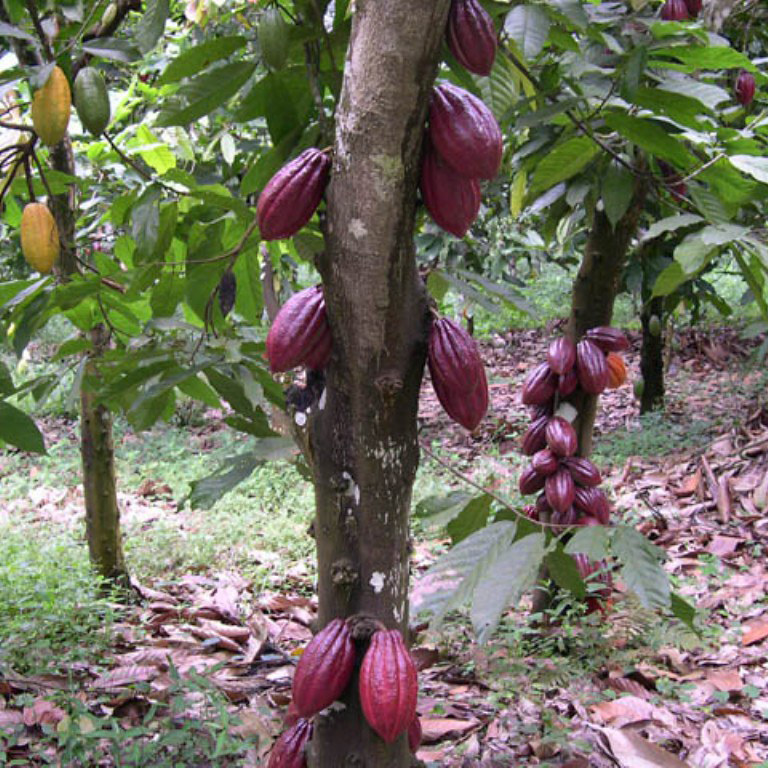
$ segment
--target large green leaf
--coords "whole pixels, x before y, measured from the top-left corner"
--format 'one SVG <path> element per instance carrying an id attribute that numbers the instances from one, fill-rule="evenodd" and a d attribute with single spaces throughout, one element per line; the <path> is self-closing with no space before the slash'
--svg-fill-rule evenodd
<path id="1" fill-rule="evenodd" d="M 137 60 L 141 57 L 141 52 L 136 46 L 125 40 L 110 38 L 97 38 L 85 42 L 83 45 L 83 51 L 97 57 L 128 63 Z"/>
<path id="2" fill-rule="evenodd" d="M 629 526 L 618 526 L 614 531 L 612 539 L 612 550 L 622 565 L 622 576 L 627 586 L 636 593 L 646 608 L 670 608 L 670 585 L 668 577 L 660 563 L 664 556 L 663 551 L 654 545 L 643 535 Z"/>
<path id="3" fill-rule="evenodd" d="M 654 239 L 667 232 L 672 231 L 699 223 L 703 221 L 702 217 L 692 214 L 681 214 L 661 219 L 653 223 L 643 235 L 642 240 L 646 241 Z"/>
<path id="4" fill-rule="evenodd" d="M 170 0 L 148 0 L 133 35 L 141 52 L 145 54 L 152 50 L 162 35 L 170 9 Z"/>
<path id="5" fill-rule="evenodd" d="M 575 554 L 580 553 L 586 555 L 589 559 L 597 561 L 607 558 L 609 535 L 609 530 L 603 526 L 585 526 L 578 529 L 565 547 L 566 554 Z"/>
<path id="6" fill-rule="evenodd" d="M 43 437 L 32 419 L 20 410 L 5 401 L 0 401 L 0 440 L 1 440 L 22 450 L 37 453 L 45 453 L 46 451 Z"/>
<path id="7" fill-rule="evenodd" d="M 602 180 L 601 195 L 605 211 L 609 220 L 614 227 L 628 209 L 634 193 L 634 178 L 630 171 L 619 164 L 612 161 L 608 166 Z"/>
<path id="8" fill-rule="evenodd" d="M 660 273 L 655 282 L 653 288 L 653 296 L 666 296 L 672 294 L 681 285 L 689 279 L 679 262 L 673 262 Z"/>
<path id="9" fill-rule="evenodd" d="M 459 513 L 447 526 L 447 531 L 454 545 L 463 540 L 468 536 L 487 525 L 492 497 L 487 494 L 483 494 L 470 500 Z"/>
<path id="10" fill-rule="evenodd" d="M 626 138 L 654 155 L 665 159 L 684 169 L 692 165 L 694 160 L 681 141 L 668 133 L 658 123 L 642 118 L 634 117 L 618 111 L 609 111 L 605 117 L 606 124 Z"/>
<path id="11" fill-rule="evenodd" d="M 672 47 L 651 49 L 651 57 L 659 64 L 665 57 L 673 58 L 689 66 L 690 70 L 707 69 L 713 69 L 717 70 L 741 68 L 754 72 L 758 71 L 750 59 L 743 54 L 731 48 L 723 46 L 676 46 Z"/>
<path id="12" fill-rule="evenodd" d="M 198 74 L 215 62 L 230 55 L 245 46 L 247 41 L 244 36 L 226 36 L 208 40 L 185 51 L 172 61 L 168 65 L 158 80 L 158 85 L 176 82 L 186 77 Z"/>
<path id="13" fill-rule="evenodd" d="M 586 594 L 586 588 L 575 561 L 570 555 L 566 554 L 562 545 L 558 542 L 556 548 L 545 557 L 546 564 L 549 575 L 560 588 L 568 590 L 578 598 L 583 598 Z"/>
<path id="14" fill-rule="evenodd" d="M 507 15 L 504 25 L 504 30 L 515 42 L 523 53 L 526 59 L 533 59 L 543 50 L 549 32 L 550 22 L 546 12 L 538 6 L 528 5 L 517 5 Z"/>
<path id="15" fill-rule="evenodd" d="M 131 214 L 131 233 L 136 244 L 136 254 L 140 260 L 149 259 L 153 254 L 158 241 L 160 216 L 159 203 L 161 196 L 160 189 L 154 185 L 147 188 L 138 199 Z"/>
<path id="16" fill-rule="evenodd" d="M 768 184 L 768 157 L 764 156 L 740 155 L 731 155 L 728 159 L 735 168 L 763 183 Z"/>
<path id="17" fill-rule="evenodd" d="M 535 168 L 530 184 L 529 194 L 531 198 L 535 198 L 543 192 L 561 182 L 569 179 L 584 169 L 592 160 L 599 151 L 599 147 L 589 138 L 585 136 L 579 136 L 570 139 L 561 144 L 556 146 L 542 158 Z"/>

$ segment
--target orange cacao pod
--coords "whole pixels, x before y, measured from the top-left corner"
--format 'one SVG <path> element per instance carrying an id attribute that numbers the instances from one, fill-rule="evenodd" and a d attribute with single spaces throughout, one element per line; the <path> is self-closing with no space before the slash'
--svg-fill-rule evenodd
<path id="1" fill-rule="evenodd" d="M 621 330 L 607 326 L 593 327 L 585 332 L 585 338 L 593 342 L 605 352 L 620 352 L 629 349 L 629 341 L 626 336 Z"/>
<path id="2" fill-rule="evenodd" d="M 390 743 L 407 730 L 415 717 L 418 691 L 417 670 L 398 630 L 379 630 L 374 633 L 360 668 L 359 687 L 360 701 L 364 716 L 371 727 L 385 742 Z"/>
<path id="3" fill-rule="evenodd" d="M 577 364 L 576 368 L 580 385 L 585 392 L 596 395 L 604 391 L 607 385 L 609 376 L 608 366 L 606 362 L 605 355 L 598 345 L 587 339 L 582 339 L 577 346 Z"/>
<path id="4" fill-rule="evenodd" d="M 272 748 L 267 766 L 267 768 L 306 768 L 306 745 L 312 735 L 312 725 L 310 721 L 301 718 L 297 723 L 282 734 Z"/>
<path id="5" fill-rule="evenodd" d="M 528 405 L 543 405 L 553 398 L 557 388 L 557 377 L 551 369 L 548 363 L 544 362 L 536 366 L 527 376 L 522 389 L 522 403 Z"/>
<path id="6" fill-rule="evenodd" d="M 572 425 L 566 419 L 556 416 L 549 420 L 546 429 L 545 436 L 548 446 L 554 454 L 561 457 L 572 456 L 578 448 L 578 439 L 575 431 Z"/>
<path id="7" fill-rule="evenodd" d="M 348 685 L 353 673 L 355 661 L 355 649 L 350 629 L 343 619 L 337 618 L 332 621 L 311 640 L 298 662 L 293 679 L 292 692 L 296 710 L 301 717 L 308 718 L 322 710 L 339 698 Z"/>
<path id="8" fill-rule="evenodd" d="M 451 418 L 469 430 L 474 430 L 478 425 L 487 411 L 488 403 L 488 388 L 485 370 L 477 347 L 470 334 L 459 325 L 447 318 L 441 317 L 432 323 L 428 348 L 428 364 L 434 390 L 442 406 Z"/>
<path id="9" fill-rule="evenodd" d="M 549 346 L 547 354 L 547 361 L 550 367 L 556 374 L 561 375 L 568 373 L 574 366 L 576 362 L 576 346 L 573 341 L 567 337 L 562 337 L 553 341 Z"/>
<path id="10" fill-rule="evenodd" d="M 285 239 L 292 236 L 308 223 L 321 201 L 328 182 L 331 165 L 331 161 L 328 155 L 315 148 L 309 148 L 284 166 L 272 177 L 260 194 L 257 205 L 257 216 L 261 237 L 265 240 Z"/>
<path id="11" fill-rule="evenodd" d="M 600 484 L 602 480 L 600 473 L 597 467 L 587 458 L 571 456 L 563 459 L 562 464 L 569 472 L 577 484 L 586 487 L 594 487 Z"/>
<path id="12" fill-rule="evenodd" d="M 464 237 L 477 216 L 481 202 L 481 194 L 478 180 L 459 175 L 440 158 L 428 142 L 423 157 L 420 181 L 420 187 L 425 206 L 433 220 L 444 230 L 460 238 Z"/>
<path id="13" fill-rule="evenodd" d="M 30 266 L 42 274 L 49 273 L 58 259 L 60 251 L 60 245 L 58 231 L 53 215 L 45 204 L 35 202 L 26 205 L 22 214 L 21 229 L 21 245 L 24 258 Z"/>
<path id="14" fill-rule="evenodd" d="M 499 171 L 503 150 L 502 135 L 498 124 L 492 113 L 482 101 L 467 91 L 449 84 L 443 84 L 434 88 L 429 113 L 429 134 L 436 151 L 457 173 L 475 179 L 493 179 Z"/>
<path id="15" fill-rule="evenodd" d="M 573 479 L 568 471 L 564 468 L 560 468 L 553 474 L 546 478 L 545 485 L 545 490 L 546 498 L 549 504 L 555 512 L 563 513 L 573 504 L 575 493 L 575 487 Z"/>
<path id="16" fill-rule="evenodd" d="M 55 65 L 48 79 L 43 86 L 34 93 L 31 109 L 31 115 L 34 129 L 42 142 L 48 146 L 54 146 L 62 140 L 67 130 L 71 109 L 71 93 L 68 81 L 66 76 L 61 68 Z"/>
<path id="17" fill-rule="evenodd" d="M 323 367 L 330 352 L 330 327 L 327 321 L 323 292 L 321 286 L 313 286 L 292 295 L 280 309 L 268 333 L 266 343 L 266 352 L 272 372 L 284 372 L 301 365 L 308 365 L 308 361 L 312 363 L 313 368 Z M 322 352 L 327 349 L 325 362 L 318 359 L 318 351 Z"/>
<path id="18" fill-rule="evenodd" d="M 489 75 L 493 66 L 497 45 L 497 35 L 492 18 L 477 0 L 453 0 L 450 11 L 447 32 L 447 37 L 449 48 L 459 63 L 472 73 L 483 76 Z"/>
<path id="19" fill-rule="evenodd" d="M 611 352 L 606 355 L 606 361 L 609 370 L 608 389 L 616 389 L 623 385 L 627 379 L 627 371 L 625 363 L 621 355 L 617 353 Z"/>
<path id="20" fill-rule="evenodd" d="M 533 420 L 523 438 L 521 451 L 524 455 L 532 455 L 545 448 L 546 444 L 545 432 L 550 416 L 544 415 Z"/>

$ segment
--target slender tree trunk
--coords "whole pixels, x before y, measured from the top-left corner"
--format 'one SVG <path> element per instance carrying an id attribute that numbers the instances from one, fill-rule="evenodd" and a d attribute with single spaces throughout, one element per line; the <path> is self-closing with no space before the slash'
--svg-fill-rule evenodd
<path id="1" fill-rule="evenodd" d="M 644 304 L 641 314 L 642 332 L 641 363 L 641 374 L 643 381 L 643 390 L 641 398 L 641 413 L 645 413 L 663 408 L 664 402 L 664 362 L 663 355 L 664 345 L 663 322 L 663 297 L 654 297 Z M 654 316 L 659 319 L 662 329 L 656 336 L 651 331 L 651 320 Z"/>
<path id="2" fill-rule="evenodd" d="M 420 149 L 429 96 L 450 0 L 357 0 L 338 115 L 333 175 L 329 190 L 325 252 L 319 260 L 335 351 L 327 372 L 327 390 L 310 424 L 317 513 L 315 528 L 318 554 L 319 625 L 324 627 L 333 617 L 357 615 L 408 631 L 409 513 L 412 486 L 418 464 L 417 413 L 419 391 L 425 358 L 429 318 L 426 292 L 416 270 L 413 229 Z M 345 708 L 318 719 L 308 759 L 312 768 L 402 768 L 411 762 L 405 736 L 388 746 L 366 725 L 358 702 L 356 678 L 344 699 Z M 358 633 L 363 649 L 366 631 Z"/>

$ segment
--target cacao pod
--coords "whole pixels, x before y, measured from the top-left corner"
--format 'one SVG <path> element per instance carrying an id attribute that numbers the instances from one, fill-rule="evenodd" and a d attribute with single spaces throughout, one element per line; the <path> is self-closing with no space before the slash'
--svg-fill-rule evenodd
<path id="1" fill-rule="evenodd" d="M 547 449 L 543 449 L 533 455 L 531 465 L 534 470 L 540 475 L 545 477 L 554 473 L 557 469 L 559 465 L 559 460 L 557 455 L 551 450 Z"/>
<path id="2" fill-rule="evenodd" d="M 524 455 L 532 455 L 545 448 L 546 444 L 545 432 L 550 417 L 545 415 L 535 419 L 529 427 L 523 439 L 521 450 Z"/>
<path id="3" fill-rule="evenodd" d="M 597 467 L 587 458 L 571 456 L 562 460 L 563 465 L 571 475 L 576 483 L 585 487 L 594 487 L 600 484 L 602 480 L 600 473 Z"/>
<path id="4" fill-rule="evenodd" d="M 543 489 L 545 485 L 546 477 L 540 474 L 530 465 L 521 474 L 519 480 L 519 490 L 522 495 L 531 495 Z"/>
<path id="5" fill-rule="evenodd" d="M 661 19 L 669 21 L 680 21 L 689 19 L 688 9 L 685 0 L 665 0 L 665 1 L 661 9 Z"/>
<path id="6" fill-rule="evenodd" d="M 689 16 L 693 19 L 697 18 L 701 11 L 703 6 L 702 0 L 685 0 Z"/>
<path id="7" fill-rule="evenodd" d="M 374 633 L 360 669 L 359 689 L 362 711 L 371 728 L 387 743 L 391 743 L 410 726 L 415 716 L 418 691 L 417 670 L 398 630 L 379 630 Z"/>
<path id="8" fill-rule="evenodd" d="M 339 698 L 348 685 L 353 674 L 355 662 L 355 649 L 350 629 L 344 620 L 338 618 L 333 620 L 310 641 L 300 659 L 295 670 L 292 687 L 293 700 L 299 715 L 305 718 L 311 717 L 324 709 Z"/>
<path id="9" fill-rule="evenodd" d="M 597 345 L 588 339 L 582 339 L 577 346 L 577 364 L 576 368 L 580 386 L 587 393 L 597 395 L 604 391 L 608 383 L 609 372 L 604 353 Z"/>
<path id="10" fill-rule="evenodd" d="M 476 179 L 493 179 L 499 171 L 503 150 L 502 135 L 497 121 L 486 105 L 476 97 L 465 90 L 449 84 L 442 84 L 433 90 L 429 116 L 429 134 L 432 142 L 439 155 L 459 174 Z"/>
<path id="11" fill-rule="evenodd" d="M 747 71 L 742 70 L 738 76 L 736 81 L 735 90 L 736 99 L 741 105 L 746 107 L 750 105 L 754 98 L 756 87 L 756 82 L 753 74 Z"/>
<path id="12" fill-rule="evenodd" d="M 477 0 L 453 0 L 450 11 L 447 30 L 448 47 L 462 66 L 472 73 L 483 76 L 489 75 L 492 69 L 496 53 L 497 43 L 497 35 L 492 18 Z"/>
<path id="13" fill-rule="evenodd" d="M 306 768 L 307 764 L 306 757 L 306 746 L 312 734 L 312 725 L 310 721 L 301 718 L 295 725 L 283 733 L 276 742 L 271 751 L 267 768 Z"/>
<path id="14" fill-rule="evenodd" d="M 95 136 L 101 135 L 108 125 L 110 120 L 110 106 L 109 97 L 104 79 L 99 71 L 92 67 L 84 67 L 79 72 L 74 83 L 73 94 L 75 107 L 80 121 L 85 129 Z"/>
<path id="15" fill-rule="evenodd" d="M 69 84 L 66 76 L 61 68 L 55 65 L 48 79 L 44 85 L 35 92 L 31 108 L 31 115 L 34 129 L 42 142 L 48 146 L 54 146 L 62 140 L 67 130 L 71 107 L 71 94 Z"/>
<path id="16" fill-rule="evenodd" d="M 542 416 L 551 417 L 554 411 L 554 402 L 551 400 L 543 404 L 532 406 L 530 407 L 531 417 L 534 421 Z"/>
<path id="17" fill-rule="evenodd" d="M 274 320 L 266 339 L 266 352 L 272 372 L 284 372 L 301 365 L 307 364 L 307 359 L 317 363 L 313 356 L 319 348 L 323 349 L 330 339 L 330 328 L 328 324 L 322 288 L 314 285 L 291 296 L 281 308 Z"/>
<path id="18" fill-rule="evenodd" d="M 307 353 L 303 362 L 304 366 L 311 371 L 322 371 L 329 363 L 333 346 L 332 336 L 328 328 L 328 332 L 323 334 L 318 341 Z"/>
<path id="19" fill-rule="evenodd" d="M 605 561 L 594 562 L 582 553 L 576 553 L 572 555 L 581 578 L 590 585 L 600 582 L 606 585 L 596 591 L 593 585 L 586 600 L 587 606 L 587 613 L 592 613 L 597 610 L 604 610 L 603 603 L 610 598 L 612 580 Z"/>
<path id="20" fill-rule="evenodd" d="M 263 61 L 272 70 L 281 70 L 285 65 L 288 53 L 290 30 L 279 9 L 275 7 L 270 7 L 265 10 L 260 20 L 257 31 L 257 36 Z"/>
<path id="21" fill-rule="evenodd" d="M 534 521 L 538 522 L 540 518 L 539 516 L 539 512 L 534 505 L 527 505 L 523 507 L 523 514 L 530 519 Z"/>
<path id="22" fill-rule="evenodd" d="M 665 184 L 674 198 L 679 199 L 683 199 L 687 193 L 687 185 L 683 182 L 682 178 L 675 170 L 672 166 L 662 160 L 658 160 L 657 162 L 664 178 Z"/>
<path id="23" fill-rule="evenodd" d="M 609 370 L 608 389 L 616 389 L 622 386 L 627 381 L 627 371 L 625 363 L 620 354 L 611 352 L 606 357 L 606 362 Z"/>
<path id="24" fill-rule="evenodd" d="M 594 487 L 584 487 L 577 485 L 575 490 L 574 507 L 596 520 L 602 525 L 609 525 L 610 521 L 610 504 L 604 492 L 598 488 Z"/>
<path id="25" fill-rule="evenodd" d="M 53 215 L 45 204 L 35 202 L 27 204 L 24 209 L 21 222 L 21 248 L 25 259 L 30 266 L 42 274 L 48 274 L 52 269 L 59 256 L 60 246 L 58 231 Z"/>
<path id="26" fill-rule="evenodd" d="M 415 715 L 408 728 L 408 741 L 411 752 L 415 754 L 421 744 L 423 735 L 421 722 L 419 717 Z"/>
<path id="27" fill-rule="evenodd" d="M 228 269 L 221 277 L 218 288 L 218 300 L 220 309 L 223 317 L 227 316 L 234 306 L 236 298 L 236 279 L 234 274 Z"/>
<path id="28" fill-rule="evenodd" d="M 567 337 L 562 337 L 553 341 L 549 346 L 547 354 L 547 361 L 550 367 L 556 374 L 561 375 L 568 373 L 574 366 L 576 362 L 576 346 L 573 341 Z"/>
<path id="29" fill-rule="evenodd" d="M 265 240 L 285 239 L 292 236 L 308 223 L 321 201 L 328 182 L 331 165 L 331 159 L 317 148 L 309 148 L 284 166 L 272 177 L 260 194 L 257 205 L 257 215 L 261 236 Z"/>
<path id="30" fill-rule="evenodd" d="M 579 384 L 577 370 L 573 368 L 566 373 L 558 377 L 558 394 L 563 398 L 567 397 L 577 390 Z"/>
<path id="31" fill-rule="evenodd" d="M 567 420 L 559 416 L 555 416 L 549 420 L 545 435 L 548 446 L 554 454 L 560 457 L 572 456 L 578 450 L 578 439 L 574 428 Z"/>
<path id="32" fill-rule="evenodd" d="M 546 478 L 545 485 L 545 490 L 546 498 L 553 511 L 563 514 L 573 503 L 575 495 L 575 487 L 573 479 L 568 471 L 564 468 L 560 468 L 553 474 Z"/>
<path id="33" fill-rule="evenodd" d="M 553 511 L 546 498 L 546 493 L 541 493 L 537 498 L 535 503 L 535 507 L 538 514 L 552 514 Z"/>
<path id="34" fill-rule="evenodd" d="M 648 324 L 648 331 L 650 335 L 657 338 L 661 336 L 662 331 L 662 327 L 660 318 L 656 315 L 652 315 L 649 319 Z"/>
<path id="35" fill-rule="evenodd" d="M 599 348 L 605 352 L 619 352 L 626 351 L 629 347 L 629 341 L 626 336 L 621 330 L 607 326 L 601 326 L 589 329 L 585 334 L 585 337 L 596 344 Z"/>
<path id="36" fill-rule="evenodd" d="M 570 527 L 576 524 L 579 517 L 579 511 L 574 506 L 570 506 L 564 512 L 553 512 L 550 521 L 551 523 L 565 527 Z"/>
<path id="37" fill-rule="evenodd" d="M 459 175 L 440 158 L 428 142 L 423 157 L 420 181 L 420 187 L 425 206 L 432 218 L 441 228 L 459 238 L 464 237 L 477 216 L 481 202 L 481 193 L 478 180 Z"/>
<path id="38" fill-rule="evenodd" d="M 484 367 L 477 346 L 469 333 L 460 326 L 447 318 L 443 317 L 432 322 L 428 348 L 428 364 L 433 387 L 441 404 L 449 416 L 470 431 L 476 428 L 486 413 L 488 405 L 488 387 Z"/>
<path id="39" fill-rule="evenodd" d="M 522 402 L 526 405 L 543 405 L 553 398 L 557 389 L 558 380 L 556 375 L 551 369 L 548 363 L 544 362 L 536 366 L 527 376 L 522 389 Z"/>

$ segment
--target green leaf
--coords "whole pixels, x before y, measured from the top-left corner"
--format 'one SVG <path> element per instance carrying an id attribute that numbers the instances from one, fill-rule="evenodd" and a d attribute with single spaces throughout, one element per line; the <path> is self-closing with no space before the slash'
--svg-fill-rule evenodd
<path id="1" fill-rule="evenodd" d="M 667 232 L 672 231 L 698 223 L 703 221 L 702 217 L 694 214 L 681 214 L 664 218 L 652 224 L 645 233 L 642 238 L 643 241 L 649 241 L 654 239 Z"/>
<path id="2" fill-rule="evenodd" d="M 487 525 L 492 497 L 487 494 L 483 494 L 470 500 L 459 513 L 447 526 L 447 531 L 454 546 L 468 536 Z"/>
<path id="3" fill-rule="evenodd" d="M 608 166 L 602 180 L 602 199 L 606 215 L 614 228 L 628 209 L 634 193 L 634 177 L 629 171 L 618 163 L 612 162 Z"/>
<path id="4" fill-rule="evenodd" d="M 567 544 L 564 551 L 568 554 L 574 554 L 581 553 L 587 556 L 591 560 L 599 561 L 606 558 L 608 550 L 609 530 L 603 526 L 585 526 L 577 529 L 573 536 Z"/>
<path id="5" fill-rule="evenodd" d="M 758 72 L 758 70 L 749 58 L 743 54 L 729 47 L 707 45 L 709 46 L 679 46 L 651 49 L 651 57 L 657 60 L 665 58 L 673 58 L 689 66 L 691 70 L 706 69 L 715 69 L 719 70 L 741 68 L 754 72 Z"/>
<path id="6" fill-rule="evenodd" d="M 517 5 L 508 14 L 504 23 L 504 31 L 516 42 L 526 59 L 530 60 L 536 57 L 543 50 L 549 32 L 550 22 L 544 10 L 537 6 Z"/>
<path id="7" fill-rule="evenodd" d="M 0 440 L 25 451 L 44 454 L 46 450 L 43 437 L 32 419 L 19 409 L 4 401 L 0 401 Z"/>
<path id="8" fill-rule="evenodd" d="M 134 36 L 141 52 L 146 55 L 154 48 L 163 33 L 170 9 L 169 0 L 148 0 L 134 32 Z"/>
<path id="9" fill-rule="evenodd" d="M 135 46 L 127 41 L 113 38 L 100 38 L 87 41 L 83 45 L 83 51 L 104 59 L 114 60 L 127 63 L 138 60 L 141 56 L 141 51 Z"/>
<path id="10" fill-rule="evenodd" d="M 744 173 L 754 178 L 759 182 L 768 184 L 768 157 L 763 156 L 741 155 L 732 155 L 727 158 L 733 166 Z"/>
<path id="11" fill-rule="evenodd" d="M 730 101 L 732 97 L 730 93 L 721 87 L 700 81 L 692 77 L 681 77 L 673 79 L 666 79 L 660 82 L 656 87 L 662 94 L 663 99 L 668 96 L 681 97 L 681 102 L 698 102 L 700 111 L 702 107 L 708 110 L 716 110 L 721 103 Z"/>
<path id="12" fill-rule="evenodd" d="M 562 144 L 556 146 L 542 158 L 536 166 L 530 183 L 529 196 L 534 198 L 557 184 L 570 178 L 584 169 L 592 160 L 599 151 L 599 147 L 589 138 L 584 136 L 579 136 L 568 140 Z"/>
<path id="13" fill-rule="evenodd" d="M 643 535 L 629 526 L 618 526 L 614 531 L 612 541 L 612 551 L 622 565 L 622 576 L 627 586 L 635 592 L 645 608 L 669 608 L 671 603 L 669 578 L 659 562 L 664 556 L 664 552 L 654 545 Z"/>
<path id="14" fill-rule="evenodd" d="M 136 254 L 139 260 L 149 259 L 153 254 L 158 240 L 159 228 L 159 201 L 161 197 L 160 189 L 155 186 L 149 186 L 139 198 L 133 208 L 131 216 L 131 232 L 136 245 Z"/>
<path id="15" fill-rule="evenodd" d="M 176 157 L 168 145 L 157 138 L 143 123 L 137 127 L 136 139 L 130 142 L 129 146 L 132 152 L 137 154 L 154 170 L 161 176 L 176 166 Z"/>
<path id="16" fill-rule="evenodd" d="M 569 591 L 580 599 L 586 597 L 586 586 L 580 575 L 575 560 L 567 554 L 559 542 L 557 547 L 545 557 L 546 566 L 549 574 L 556 584 L 561 588 Z"/>
<path id="17" fill-rule="evenodd" d="M 667 267 L 660 273 L 653 286 L 653 296 L 666 296 L 671 294 L 688 279 L 680 263 L 674 262 Z"/>
<path id="18" fill-rule="evenodd" d="M 688 236 L 675 248 L 674 255 L 675 260 L 681 267 L 687 279 L 698 273 L 709 261 L 716 249 L 713 245 L 704 242 L 698 232 Z"/>
<path id="19" fill-rule="evenodd" d="M 261 265 L 258 250 L 254 249 L 248 249 L 239 255 L 233 270 L 236 280 L 237 288 L 235 306 L 236 313 L 245 321 L 251 325 L 256 325 L 260 322 L 263 310 L 262 286 L 260 276 Z"/>
<path id="20" fill-rule="evenodd" d="M 0 396 L 6 396 L 15 393 L 15 387 L 13 382 L 13 378 L 9 369 L 1 360 L 0 363 Z"/>
<path id="21" fill-rule="evenodd" d="M 465 491 L 453 491 L 445 495 L 434 495 L 421 500 L 415 507 L 413 513 L 416 518 L 428 518 L 429 525 L 444 526 L 457 517 L 470 501 L 481 497 Z"/>
<path id="22" fill-rule="evenodd" d="M 673 615 L 691 629 L 695 631 L 695 627 L 694 623 L 696 616 L 696 608 L 688 602 L 677 593 L 672 592 L 670 596 L 670 607 Z"/>
<path id="23" fill-rule="evenodd" d="M 479 581 L 474 591 L 471 609 L 471 619 L 479 643 L 484 644 L 496 629 L 503 612 L 509 605 L 517 602 L 522 594 L 535 584 L 545 551 L 545 537 L 543 533 L 534 533 L 516 541 L 499 555 Z"/>
<path id="24" fill-rule="evenodd" d="M 215 62 L 232 54 L 246 45 L 247 39 L 242 36 L 228 36 L 208 40 L 183 52 L 177 58 L 170 62 L 158 80 L 158 86 L 176 82 L 186 77 L 198 74 Z"/>
<path id="25" fill-rule="evenodd" d="M 634 117 L 617 111 L 609 111 L 605 117 L 606 124 L 626 138 L 654 155 L 668 160 L 681 168 L 688 168 L 693 162 L 693 158 L 685 148 L 682 142 L 665 131 L 660 125 L 647 119 Z"/>
<path id="26" fill-rule="evenodd" d="M 698 100 L 655 88 L 641 87 L 633 94 L 632 103 L 649 110 L 659 115 L 664 115 L 682 125 L 698 130 L 702 128 L 700 116 L 705 109 Z"/>
<path id="27" fill-rule="evenodd" d="M 37 46 L 38 41 L 34 36 L 15 26 L 4 22 L 0 22 L 0 37 L 9 37 L 23 40 Z"/>
<path id="28" fill-rule="evenodd" d="M 517 102 L 519 98 L 518 74 L 514 66 L 507 56 L 500 56 L 496 57 L 490 76 L 480 79 L 479 88 L 483 101 L 488 104 L 497 119 L 501 119 Z"/>

